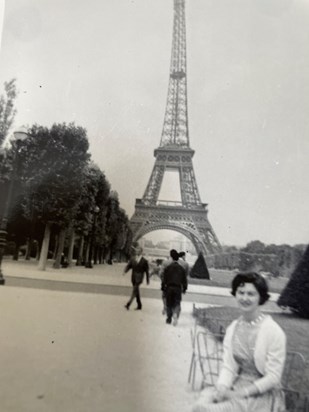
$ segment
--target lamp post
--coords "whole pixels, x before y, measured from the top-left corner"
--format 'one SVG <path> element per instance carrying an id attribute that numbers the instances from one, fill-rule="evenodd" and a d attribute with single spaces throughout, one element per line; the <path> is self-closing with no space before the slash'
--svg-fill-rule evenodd
<path id="1" fill-rule="evenodd" d="M 4 285 L 5 281 L 2 270 L 2 262 L 6 244 L 7 232 L 7 226 L 9 214 L 10 209 L 14 190 L 14 185 L 16 178 L 16 171 L 18 159 L 20 148 L 21 143 L 28 137 L 27 129 L 25 127 L 21 127 L 14 132 L 14 139 L 16 144 L 16 148 L 14 154 L 12 165 L 12 170 L 9 182 L 8 189 L 7 197 L 5 203 L 0 225 L 0 285 Z"/>
<path id="2" fill-rule="evenodd" d="M 85 265 L 86 268 L 93 268 L 92 263 L 93 248 L 95 235 L 96 224 L 97 220 L 97 216 L 100 210 L 101 209 L 97 206 L 96 205 L 93 211 L 93 221 L 91 234 L 90 245 L 89 249 L 88 260 Z"/>
<path id="3" fill-rule="evenodd" d="M 110 220 L 109 224 L 112 225 L 110 226 L 115 225 L 115 205 L 118 200 L 118 195 L 117 191 L 112 190 L 110 193 L 110 215 L 109 220 Z M 109 253 L 109 257 L 107 263 L 111 265 L 113 264 L 113 251 L 115 239 L 114 236 L 115 236 L 114 229 L 114 227 L 111 231 L 110 248 Z"/>

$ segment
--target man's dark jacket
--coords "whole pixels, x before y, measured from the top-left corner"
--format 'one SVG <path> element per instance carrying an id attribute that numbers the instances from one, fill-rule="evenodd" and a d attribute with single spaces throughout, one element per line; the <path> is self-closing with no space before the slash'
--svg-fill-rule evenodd
<path id="1" fill-rule="evenodd" d="M 132 269 L 131 281 L 133 285 L 138 285 L 142 283 L 144 278 L 144 274 L 146 273 L 146 275 L 147 285 L 149 282 L 149 267 L 148 262 L 144 257 L 140 257 L 142 258 L 138 261 L 134 258 L 130 259 L 124 271 L 125 273 Z"/>
<path id="2" fill-rule="evenodd" d="M 162 290 L 166 290 L 167 287 L 172 286 L 177 286 L 181 287 L 182 291 L 182 292 L 186 292 L 187 288 L 187 278 L 186 273 L 183 267 L 176 261 L 174 261 L 166 267 L 163 273 L 162 284 Z"/>

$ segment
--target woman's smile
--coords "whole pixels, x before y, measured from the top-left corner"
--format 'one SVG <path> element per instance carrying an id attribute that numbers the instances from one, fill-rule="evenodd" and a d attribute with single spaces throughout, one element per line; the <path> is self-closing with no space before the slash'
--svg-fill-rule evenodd
<path id="1" fill-rule="evenodd" d="M 255 287 L 252 283 L 243 283 L 245 284 L 239 286 L 237 289 L 235 297 L 240 308 L 243 311 L 254 316 L 255 312 L 257 312 L 258 308 L 259 308 L 260 296 L 256 288 Z"/>

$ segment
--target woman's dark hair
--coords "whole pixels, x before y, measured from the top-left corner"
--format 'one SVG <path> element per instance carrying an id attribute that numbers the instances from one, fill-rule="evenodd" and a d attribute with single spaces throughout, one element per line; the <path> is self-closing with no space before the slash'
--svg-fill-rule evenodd
<path id="1" fill-rule="evenodd" d="M 270 297 L 270 296 L 268 292 L 268 286 L 266 281 L 263 276 L 259 275 L 258 273 L 252 272 L 247 272 L 245 273 L 238 273 L 235 277 L 232 282 L 232 289 L 231 293 L 234 297 L 236 294 L 236 292 L 239 286 L 243 286 L 246 283 L 251 283 L 254 285 L 258 292 L 260 296 L 259 305 L 263 305 Z"/>

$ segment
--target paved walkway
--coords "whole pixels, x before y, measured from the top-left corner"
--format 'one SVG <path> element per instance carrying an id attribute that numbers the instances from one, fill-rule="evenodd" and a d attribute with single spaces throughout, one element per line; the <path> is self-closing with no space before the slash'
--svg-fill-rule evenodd
<path id="1" fill-rule="evenodd" d="M 188 372 L 192 354 L 190 330 L 194 322 L 192 315 L 192 301 L 200 296 L 205 307 L 213 298 L 222 303 L 227 298 L 230 305 L 234 301 L 227 289 L 190 285 L 186 298 L 193 298 L 182 303 L 182 311 L 178 326 L 167 325 L 161 313 L 160 284 L 159 279 L 153 278 L 149 286 L 142 286 L 143 311 L 125 311 L 124 305 L 130 292 L 130 274 L 122 276 L 124 264 L 99 265 L 91 269 L 76 267 L 56 270 L 48 266 L 46 271 L 38 271 L 36 262 L 30 262 L 5 260 L 2 265 L 7 284 L 0 288 L 0 307 L 1 315 L 0 388 L 1 412 L 108 412 L 189 412 L 197 395 L 187 383 Z M 97 292 L 100 287 L 112 291 L 120 290 L 119 294 Z M 57 290 L 51 285 L 60 285 Z M 42 285 L 36 288 L 36 282 Z M 79 290 L 73 289 L 78 284 Z"/>
<path id="2" fill-rule="evenodd" d="M 8 286 L 12 279 L 26 279 L 30 281 L 38 277 L 50 281 L 92 283 L 122 284 L 128 294 L 130 290 L 130 275 L 122 276 L 123 265 L 115 265 L 94 270 L 79 268 L 55 270 L 49 267 L 45 272 L 37 271 L 33 262 L 17 262 L 5 261 L 3 268 L 7 283 L 4 287 L 0 287 L 0 308 L 1 314 L 0 389 L 1 411 L 6 412 L 115 412 L 189 412 L 196 396 L 187 382 L 191 353 L 190 329 L 193 325 L 192 303 L 183 302 L 181 316 L 177 327 L 165 324 L 165 317 L 161 315 L 162 303 L 160 299 L 143 298 L 143 311 L 124 310 L 125 297 L 99 293 L 93 294 L 63 290 L 57 291 Z M 152 289 L 159 285 L 158 281 L 152 280 Z"/>
<path id="3" fill-rule="evenodd" d="M 95 265 L 91 270 L 81 266 L 74 266 L 67 268 L 53 269 L 50 261 L 45 271 L 38 270 L 37 266 L 37 262 L 20 260 L 21 261 L 4 260 L 3 265 L 3 272 L 9 283 L 10 278 L 31 279 L 83 284 L 125 287 L 130 286 L 130 272 L 123 276 L 124 263 L 118 263 L 111 265 Z M 228 298 L 231 298 L 230 289 L 226 288 L 201 285 L 190 284 L 188 288 L 188 295 L 192 294 L 199 295 L 209 295 Z M 153 290 L 160 291 L 160 282 L 157 276 L 151 277 L 150 285 L 143 284 L 141 288 L 145 290 Z M 271 293 L 271 301 L 275 302 L 278 297 L 278 293 Z"/>

